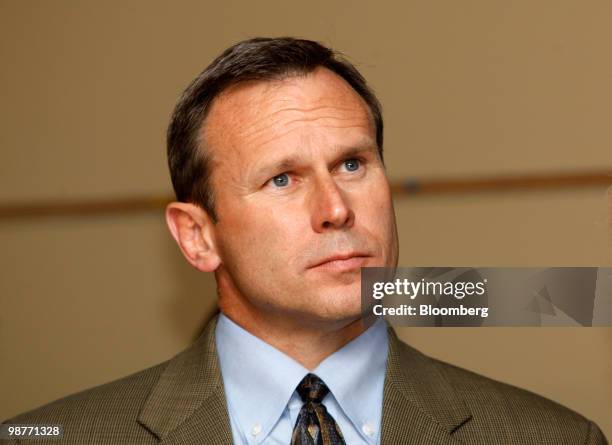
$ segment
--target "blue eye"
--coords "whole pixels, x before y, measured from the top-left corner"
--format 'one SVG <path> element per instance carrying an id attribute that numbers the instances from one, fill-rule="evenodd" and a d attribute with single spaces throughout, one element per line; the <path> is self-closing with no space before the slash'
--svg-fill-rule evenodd
<path id="1" fill-rule="evenodd" d="M 288 183 L 289 179 L 288 174 L 285 173 L 278 175 L 273 178 L 272 179 L 275 185 L 279 187 L 285 187 Z"/>
<path id="2" fill-rule="evenodd" d="M 347 170 L 352 171 L 356 171 L 359 167 L 359 160 L 357 159 L 349 159 L 345 161 L 344 162 L 344 163 L 347 168 Z"/>

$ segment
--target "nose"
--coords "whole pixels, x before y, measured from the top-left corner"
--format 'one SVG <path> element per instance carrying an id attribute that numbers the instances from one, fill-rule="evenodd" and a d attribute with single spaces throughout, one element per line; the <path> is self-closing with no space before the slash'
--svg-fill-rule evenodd
<path id="1" fill-rule="evenodd" d="M 311 198 L 312 202 L 312 209 L 311 216 L 313 229 L 317 232 L 322 232 L 330 229 L 352 227 L 354 220 L 354 213 L 345 192 L 338 186 L 332 177 L 328 174 L 327 176 L 317 180 L 316 185 L 313 189 Z"/>

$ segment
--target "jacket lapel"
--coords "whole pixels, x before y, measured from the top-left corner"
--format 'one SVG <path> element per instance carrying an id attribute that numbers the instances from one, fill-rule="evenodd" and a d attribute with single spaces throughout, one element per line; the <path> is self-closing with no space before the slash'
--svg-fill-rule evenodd
<path id="1" fill-rule="evenodd" d="M 215 345 L 214 335 L 218 314 L 215 314 L 207 324 L 203 332 L 193 345 L 170 360 L 159 379 L 152 389 L 139 415 L 138 422 L 150 431 L 164 444 L 206 443 L 212 445 L 232 445 L 232 435 L 224 390 Z M 471 415 L 462 400 L 458 398 L 436 362 L 400 341 L 392 328 L 388 326 L 389 340 L 389 350 L 384 387 L 381 441 L 382 445 L 405 445 L 421 443 L 455 445 L 459 443 L 451 434 L 471 419 Z"/>
<path id="2" fill-rule="evenodd" d="M 460 444 L 457 440 L 451 434 L 471 419 L 471 414 L 461 399 L 457 397 L 452 387 L 442 373 L 437 362 L 424 355 L 400 341 L 393 329 L 389 325 L 389 351 L 384 388 L 381 445 L 403 445 L 420 443 L 437 444 Z"/>
<path id="3" fill-rule="evenodd" d="M 164 444 L 204 443 L 214 445 L 232 445 L 232 435 L 224 390 L 215 345 L 214 335 L 218 314 L 212 317 L 197 340 L 193 345 L 170 360 L 167 366 L 151 391 L 141 411 L 138 419 L 139 423 L 149 430 Z"/>

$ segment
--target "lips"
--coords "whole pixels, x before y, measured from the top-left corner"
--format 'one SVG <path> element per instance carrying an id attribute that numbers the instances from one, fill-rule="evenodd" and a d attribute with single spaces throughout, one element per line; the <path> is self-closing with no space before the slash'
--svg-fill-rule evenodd
<path id="1" fill-rule="evenodd" d="M 335 254 L 318 261 L 309 268 L 323 268 L 333 270 L 341 271 L 354 269 L 360 267 L 370 255 L 360 252 L 349 252 L 351 253 Z"/>

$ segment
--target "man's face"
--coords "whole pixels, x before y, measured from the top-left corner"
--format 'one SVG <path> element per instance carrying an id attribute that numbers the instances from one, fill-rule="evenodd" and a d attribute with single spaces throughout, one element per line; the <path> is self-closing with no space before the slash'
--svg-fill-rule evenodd
<path id="1" fill-rule="evenodd" d="M 360 266 L 396 267 L 397 263 L 398 245 L 394 211 L 388 181 L 377 150 L 373 120 L 364 101 L 343 79 L 326 69 L 320 68 L 307 75 L 270 82 L 257 82 L 242 84 L 228 90 L 215 100 L 206 121 L 203 136 L 212 156 L 212 184 L 218 221 L 214 228 L 214 237 L 221 263 L 215 274 L 220 283 L 220 299 L 229 298 L 247 305 L 263 317 L 274 315 L 303 322 L 351 321 L 360 317 Z M 349 258 L 330 262 L 326 260 L 337 256 Z"/>

